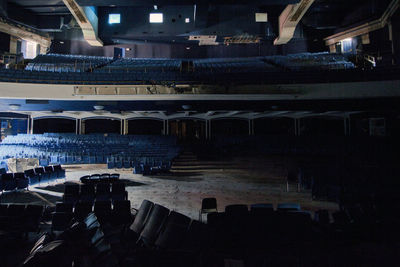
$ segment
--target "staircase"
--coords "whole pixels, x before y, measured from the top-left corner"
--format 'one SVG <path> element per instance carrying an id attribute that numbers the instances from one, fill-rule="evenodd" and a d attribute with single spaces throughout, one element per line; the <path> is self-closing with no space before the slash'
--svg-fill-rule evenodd
<path id="1" fill-rule="evenodd" d="M 216 170 L 221 169 L 234 168 L 235 166 L 234 162 L 230 161 L 219 161 L 203 160 L 199 160 L 197 156 L 191 151 L 186 150 L 181 153 L 172 163 L 171 172 L 182 172 L 197 171 Z"/>

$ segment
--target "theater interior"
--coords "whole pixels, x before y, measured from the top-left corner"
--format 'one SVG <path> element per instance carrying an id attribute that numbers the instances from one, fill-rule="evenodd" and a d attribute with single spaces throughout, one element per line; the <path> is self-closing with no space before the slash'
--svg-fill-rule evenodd
<path id="1" fill-rule="evenodd" d="M 84 266 L 183 266 L 263 267 L 268 266 L 397 266 L 400 249 L 400 145 L 400 0 L 157 0 L 0 0 L 0 266 Z"/>

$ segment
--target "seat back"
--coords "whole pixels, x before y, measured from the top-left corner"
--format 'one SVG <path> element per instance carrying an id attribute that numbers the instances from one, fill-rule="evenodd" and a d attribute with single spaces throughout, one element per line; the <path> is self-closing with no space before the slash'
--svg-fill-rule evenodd
<path id="1" fill-rule="evenodd" d="M 110 184 L 108 183 L 98 183 L 96 187 L 96 194 L 99 195 L 105 195 L 110 194 Z"/>
<path id="2" fill-rule="evenodd" d="M 300 205 L 301 204 L 293 203 L 279 203 L 277 207 L 277 210 L 280 211 L 297 211 L 301 210 Z"/>
<path id="3" fill-rule="evenodd" d="M 164 223 L 169 214 L 169 209 L 157 204 L 155 204 L 149 215 L 149 216 L 148 220 L 143 229 L 140 236 L 140 240 L 142 240 L 147 246 L 151 246 L 153 244 L 161 230 Z"/>
<path id="4" fill-rule="evenodd" d="M 43 167 L 36 167 L 38 168 L 34 168 L 35 173 L 37 174 L 41 174 L 45 173 L 45 171 Z"/>
<path id="5" fill-rule="evenodd" d="M 175 249 L 179 248 L 187 233 L 191 220 L 190 218 L 182 214 L 178 213 L 174 211 L 171 211 L 160 233 L 155 242 L 155 245 L 158 247 L 171 249 Z"/>
<path id="6" fill-rule="evenodd" d="M 56 205 L 56 207 L 55 211 L 58 212 L 67 212 L 72 213 L 73 209 L 73 207 L 72 203 L 57 202 Z"/>
<path id="7" fill-rule="evenodd" d="M 112 184 L 112 194 L 120 194 L 125 192 L 125 183 L 121 182 L 117 182 Z"/>
<path id="8" fill-rule="evenodd" d="M 81 196 L 84 195 L 89 195 L 94 196 L 95 194 L 95 188 L 93 184 L 84 184 L 80 186 L 81 190 L 81 193 L 80 191 Z"/>
<path id="9" fill-rule="evenodd" d="M 78 197 L 79 195 L 79 184 L 66 184 L 64 190 L 64 194 L 69 195 L 75 196 Z"/>
<path id="10" fill-rule="evenodd" d="M 204 198 L 202 201 L 202 205 L 201 209 L 204 210 L 213 210 L 217 211 L 217 202 L 216 198 Z"/>
<path id="11" fill-rule="evenodd" d="M 148 200 L 143 200 L 143 201 L 135 217 L 134 221 L 130 227 L 130 229 L 136 233 L 136 234 L 140 234 L 144 227 L 147 221 L 147 219 L 151 211 L 154 206 L 154 203 Z"/>

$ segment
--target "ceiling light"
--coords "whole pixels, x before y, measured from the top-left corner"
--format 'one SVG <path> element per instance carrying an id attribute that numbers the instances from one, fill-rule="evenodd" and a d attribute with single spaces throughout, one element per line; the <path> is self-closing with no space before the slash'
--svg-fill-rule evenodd
<path id="1" fill-rule="evenodd" d="M 9 108 L 12 110 L 16 110 L 20 109 L 21 105 L 19 104 L 9 104 Z"/>
<path id="2" fill-rule="evenodd" d="M 96 105 L 92 107 L 96 110 L 103 110 L 104 108 L 104 106 L 100 105 Z"/>
<path id="3" fill-rule="evenodd" d="M 190 23 L 190 18 L 185 18 L 185 23 Z"/>
<path id="4" fill-rule="evenodd" d="M 150 13 L 149 18 L 150 23 L 163 23 L 163 13 Z"/>
<path id="5" fill-rule="evenodd" d="M 154 7 L 154 10 L 158 10 L 158 6 L 156 5 L 152 6 Z"/>

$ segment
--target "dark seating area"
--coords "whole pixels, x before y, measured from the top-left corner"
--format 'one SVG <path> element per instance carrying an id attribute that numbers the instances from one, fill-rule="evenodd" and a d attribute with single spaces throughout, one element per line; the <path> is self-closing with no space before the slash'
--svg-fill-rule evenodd
<path id="1" fill-rule="evenodd" d="M 38 231 L 40 222 L 44 211 L 44 206 L 30 204 L 26 205 L 20 204 L 0 204 L 0 231 L 8 232 L 23 233 L 34 232 Z"/>
<path id="2" fill-rule="evenodd" d="M 28 178 L 24 172 L 19 172 L 21 173 L 4 173 L 0 175 L 0 192 L 11 191 L 21 190 L 28 189 L 30 182 L 29 178 Z"/>
<path id="3" fill-rule="evenodd" d="M 23 266 L 29 266 L 33 260 L 37 264 L 43 264 L 56 252 L 58 245 L 63 244 L 65 253 L 58 252 L 59 260 L 68 266 L 73 263 L 81 262 L 84 258 L 89 261 L 89 266 L 96 266 L 102 257 L 98 257 L 99 253 L 106 259 L 101 266 L 125 266 L 134 264 L 140 266 L 207 266 L 229 259 L 234 259 L 246 266 L 262 266 L 261 263 L 267 261 L 274 265 L 284 262 L 285 266 L 307 266 L 311 263 L 321 263 L 330 246 L 344 244 L 350 248 L 349 244 L 358 240 L 388 242 L 392 237 L 382 234 L 391 232 L 397 236 L 399 232 L 385 227 L 392 226 L 394 222 L 376 217 L 357 217 L 356 214 L 364 214 L 354 210 L 352 214 L 344 210 L 332 213 L 325 210 L 317 210 L 315 214 L 302 210 L 298 203 L 280 203 L 275 206 L 269 203 L 259 203 L 250 205 L 236 204 L 226 206 L 223 212 L 212 212 L 207 214 L 207 225 L 177 212 L 145 199 L 139 209 L 132 214 L 129 200 L 110 201 L 100 200 L 88 205 L 85 212 L 78 218 L 77 213 L 84 209 L 82 205 L 89 203 L 79 202 L 74 206 L 68 203 L 57 203 L 52 220 L 51 231 L 55 234 L 46 234 L 37 240 Z M 346 257 L 340 251 L 340 256 L 332 261 L 340 266 L 346 262 Z M 51 249 L 40 251 L 51 244 L 55 245 Z M 321 254 L 308 253 L 306 252 L 318 250 Z M 15 208 L 10 214 L 19 213 Z M 97 256 L 92 258 L 92 253 Z"/>

